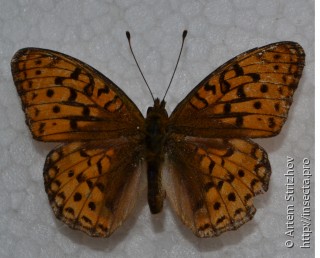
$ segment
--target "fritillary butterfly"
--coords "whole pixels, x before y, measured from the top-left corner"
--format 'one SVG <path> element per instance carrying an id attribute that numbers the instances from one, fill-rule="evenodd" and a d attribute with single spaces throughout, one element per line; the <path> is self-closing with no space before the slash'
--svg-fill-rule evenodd
<path id="1" fill-rule="evenodd" d="M 13 77 L 26 117 L 26 122 L 35 140 L 49 142 L 65 142 L 48 153 L 44 168 L 45 188 L 55 216 L 72 228 L 80 230 L 93 237 L 108 237 L 122 224 L 133 208 L 138 190 L 139 180 L 143 167 L 147 167 L 148 189 L 148 200 L 151 213 L 161 212 L 165 195 L 169 199 L 173 208 L 184 224 L 199 237 L 213 237 L 229 230 L 235 230 L 254 217 L 253 196 L 267 191 L 271 170 L 267 154 L 264 149 L 249 138 L 270 137 L 279 133 L 285 121 L 304 66 L 305 55 L 301 46 L 294 42 L 278 42 L 242 53 L 221 66 L 200 82 L 174 110 L 168 117 L 164 100 L 155 99 L 153 107 L 149 107 L 145 119 L 136 106 L 118 86 L 92 67 L 70 56 L 47 49 L 27 48 L 19 50 L 14 56 L 11 63 Z"/>

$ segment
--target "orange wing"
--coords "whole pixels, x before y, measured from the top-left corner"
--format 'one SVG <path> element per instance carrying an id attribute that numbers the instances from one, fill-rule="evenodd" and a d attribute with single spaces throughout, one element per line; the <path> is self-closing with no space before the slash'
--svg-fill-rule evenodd
<path id="1" fill-rule="evenodd" d="M 51 50 L 32 48 L 26 48 L 18 51 L 14 56 L 11 63 L 13 78 L 22 101 L 22 105 L 26 115 L 26 121 L 35 139 L 43 141 L 74 141 L 95 140 L 113 138 L 134 133 L 143 124 L 144 118 L 133 102 L 110 80 L 90 66 L 72 57 Z"/>
<path id="2" fill-rule="evenodd" d="M 294 42 L 279 42 L 245 52 L 227 62 L 204 79 L 176 108 L 171 115 L 169 127 L 175 132 L 200 137 L 269 137 L 279 133 L 287 117 L 294 92 L 298 85 L 305 62 L 305 55 L 301 46 Z"/>
<path id="3" fill-rule="evenodd" d="M 286 119 L 293 95 L 301 76 L 304 64 L 304 50 L 295 42 L 279 42 L 248 51 L 232 59 L 205 78 L 176 108 L 170 117 L 168 126 L 171 133 L 169 137 L 167 148 L 167 168 L 164 172 L 164 187 L 174 209 L 184 223 L 199 237 L 210 237 L 219 235 L 226 231 L 236 229 L 251 219 L 256 211 L 253 205 L 253 196 L 267 191 L 271 170 L 267 154 L 260 146 L 247 138 L 269 137 L 279 133 Z"/>
<path id="4" fill-rule="evenodd" d="M 108 237 L 119 227 L 126 218 L 132 209 L 136 200 L 141 170 L 139 167 L 139 160 L 141 149 L 134 139 L 127 138 L 125 139 L 109 140 L 105 141 L 76 142 L 63 145 L 52 150 L 47 157 L 44 169 L 45 188 L 51 205 L 56 217 L 66 223 L 69 227 L 83 231 L 91 236 L 98 237 Z"/>
<path id="5" fill-rule="evenodd" d="M 254 215 L 256 210 L 253 205 L 253 196 L 268 190 L 268 185 L 271 172 L 270 166 L 266 152 L 258 145 L 249 140 L 239 139 L 204 139 L 192 137 L 187 137 L 183 139 L 174 138 L 170 141 L 168 146 L 170 150 L 168 157 L 167 168 L 164 172 L 163 178 L 163 182 L 166 193 L 174 209 L 185 225 L 189 227 L 198 237 L 208 237 L 217 236 L 226 231 L 236 229 L 251 219 Z"/>

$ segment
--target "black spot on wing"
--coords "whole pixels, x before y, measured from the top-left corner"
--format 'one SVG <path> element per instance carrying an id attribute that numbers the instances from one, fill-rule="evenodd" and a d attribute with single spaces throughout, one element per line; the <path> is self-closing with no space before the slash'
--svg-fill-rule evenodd
<path id="1" fill-rule="evenodd" d="M 90 114 L 90 108 L 88 106 L 84 106 L 82 112 L 82 113 L 84 117 L 88 117 Z"/>
<path id="2" fill-rule="evenodd" d="M 263 93 L 266 93 L 268 90 L 268 85 L 264 84 L 263 83 L 260 87 L 260 91 Z"/>
<path id="3" fill-rule="evenodd" d="M 80 74 L 81 74 L 81 69 L 77 67 L 71 74 L 70 77 L 75 80 L 77 80 L 78 79 Z"/>
<path id="4" fill-rule="evenodd" d="M 225 114 L 230 113 L 231 109 L 231 104 L 230 103 L 226 103 L 224 106 L 224 112 Z"/>
<path id="5" fill-rule="evenodd" d="M 89 201 L 88 206 L 93 212 L 96 208 L 96 206 L 94 202 L 90 202 Z"/>
<path id="6" fill-rule="evenodd" d="M 213 206 L 214 210 L 219 210 L 221 206 L 221 203 L 219 202 L 215 202 Z"/>
<path id="7" fill-rule="evenodd" d="M 256 101 L 254 104 L 254 108 L 257 109 L 261 109 L 261 102 L 260 101 Z"/>
<path id="8" fill-rule="evenodd" d="M 63 77 L 59 77 L 59 76 L 55 78 L 55 85 L 62 85 L 63 83 L 64 78 Z"/>
<path id="9" fill-rule="evenodd" d="M 240 85 L 237 90 L 237 96 L 240 98 L 246 98 L 246 94 L 245 94 L 243 85 Z"/>
<path id="10" fill-rule="evenodd" d="M 81 200 L 82 199 L 82 195 L 78 192 L 77 191 L 74 195 L 74 201 L 77 202 Z"/>
<path id="11" fill-rule="evenodd" d="M 55 113 L 59 113 L 60 111 L 60 107 L 58 105 L 54 105 L 56 106 L 53 106 L 52 111 Z"/>
<path id="12" fill-rule="evenodd" d="M 54 94 L 54 91 L 52 89 L 48 89 L 46 93 L 47 97 L 51 98 Z"/>
<path id="13" fill-rule="evenodd" d="M 243 117 L 240 115 L 236 117 L 236 125 L 237 127 L 241 127 L 243 124 Z"/>
<path id="14" fill-rule="evenodd" d="M 212 188 L 214 187 L 214 183 L 213 182 L 209 182 L 207 183 L 206 183 L 204 187 L 206 192 L 207 192 Z"/>
<path id="15" fill-rule="evenodd" d="M 204 86 L 204 89 L 207 91 L 211 91 L 213 95 L 214 94 L 215 96 L 216 92 L 216 86 L 214 85 L 210 85 L 208 81 Z"/>
<path id="16" fill-rule="evenodd" d="M 260 79 L 260 75 L 257 73 L 248 73 L 247 75 L 251 77 L 253 81 L 254 82 L 258 82 Z"/>
<path id="17" fill-rule="evenodd" d="M 106 93 L 104 94 L 108 94 L 110 91 L 109 87 L 106 85 L 104 85 L 104 88 L 101 88 L 99 89 L 97 94 L 99 98 L 101 95 L 101 94 Z"/>
<path id="18" fill-rule="evenodd" d="M 235 72 L 236 76 L 240 76 L 244 75 L 244 71 L 243 70 L 239 64 L 235 64 L 234 66 L 233 64 L 233 68 Z"/>
<path id="19" fill-rule="evenodd" d="M 77 97 L 77 93 L 75 89 L 71 88 L 68 90 L 70 90 L 70 94 L 68 100 L 68 101 L 72 102 L 70 101 L 75 101 L 75 100 Z"/>
<path id="20" fill-rule="evenodd" d="M 195 93 L 194 97 L 198 99 L 198 100 L 204 104 L 204 105 L 203 109 L 204 108 L 208 107 L 209 104 L 208 104 L 207 100 L 203 98 L 197 93 Z M 189 103 L 194 107 L 194 108 L 199 109 L 198 107 L 192 104 L 192 102 Z"/>
<path id="21" fill-rule="evenodd" d="M 73 119 L 71 119 L 70 122 L 70 126 L 72 130 L 77 130 L 78 126 L 77 124 L 77 120 Z"/>

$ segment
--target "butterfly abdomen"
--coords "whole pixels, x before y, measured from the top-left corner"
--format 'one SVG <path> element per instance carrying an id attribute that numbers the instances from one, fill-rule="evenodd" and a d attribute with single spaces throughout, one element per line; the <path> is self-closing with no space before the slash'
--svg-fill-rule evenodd
<path id="1" fill-rule="evenodd" d="M 146 136 L 145 138 L 147 170 L 148 188 L 148 201 L 151 213 L 159 213 L 162 209 L 165 196 L 164 190 L 162 188 L 161 171 L 161 167 L 163 163 L 164 159 L 163 147 L 166 135 L 166 125 L 168 118 L 167 112 L 164 107 L 165 106 L 165 102 L 160 103 L 159 99 L 156 99 L 153 107 L 149 107 L 147 113 L 147 117 L 145 121 L 145 128 Z"/>

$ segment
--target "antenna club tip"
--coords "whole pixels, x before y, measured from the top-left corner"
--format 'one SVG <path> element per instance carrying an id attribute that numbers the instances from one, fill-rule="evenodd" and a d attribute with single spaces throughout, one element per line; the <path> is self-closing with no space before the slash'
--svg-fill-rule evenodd
<path id="1" fill-rule="evenodd" d="M 182 36 L 184 39 L 186 36 L 188 31 L 186 30 L 184 30 Z"/>
<path id="2" fill-rule="evenodd" d="M 128 31 L 126 31 L 126 36 L 128 39 L 129 41 L 131 37 L 130 35 L 130 32 Z"/>

